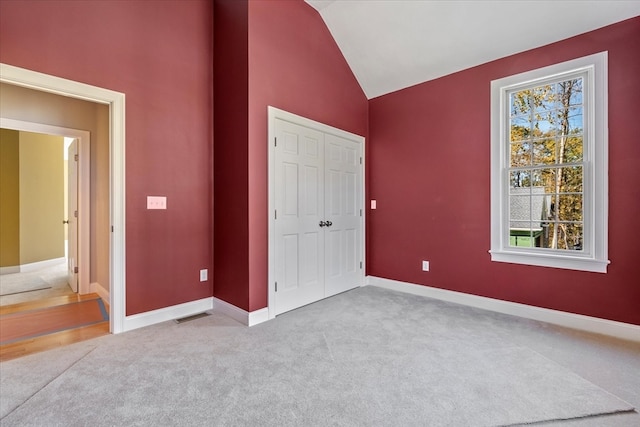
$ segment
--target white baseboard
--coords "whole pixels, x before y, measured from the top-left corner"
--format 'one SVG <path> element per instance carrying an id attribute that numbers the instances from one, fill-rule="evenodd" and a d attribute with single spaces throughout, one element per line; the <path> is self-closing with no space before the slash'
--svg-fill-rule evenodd
<path id="1" fill-rule="evenodd" d="M 124 332 L 167 321 L 190 316 L 210 310 L 218 312 L 234 319 L 244 325 L 253 326 L 268 320 L 268 309 L 265 308 L 251 312 L 248 312 L 217 298 L 212 297 L 168 307 L 125 317 L 122 332 Z M 95 284 L 95 291 L 103 298 L 102 292 L 108 297 L 109 293 L 97 283 L 92 283 L 92 289 Z"/>
<path id="2" fill-rule="evenodd" d="M 268 320 L 268 308 L 265 308 L 251 312 L 248 312 L 233 305 L 227 302 L 214 297 L 213 300 L 213 310 L 229 317 L 247 326 L 253 326 Z"/>
<path id="3" fill-rule="evenodd" d="M 269 314 L 268 309 L 266 306 L 265 308 L 251 312 L 247 313 L 249 314 L 248 322 L 247 326 L 251 327 L 269 320 Z"/>
<path id="4" fill-rule="evenodd" d="M 640 342 L 640 326 L 626 323 L 532 306 L 452 291 L 372 276 L 367 276 L 365 283 L 371 285 L 398 291 L 427 297 L 469 306 L 544 322 L 584 331 L 611 336 L 622 339 Z"/>
<path id="5" fill-rule="evenodd" d="M 5 267 L 0 267 L 0 275 L 10 274 L 19 273 L 20 271 L 20 266 L 7 266 Z"/>
<path id="6" fill-rule="evenodd" d="M 60 258 L 50 259 L 32 263 L 25 264 L 14 266 L 0 267 L 0 275 L 9 274 L 31 272 L 36 271 L 40 269 L 49 267 L 57 265 L 66 262 L 65 256 Z"/>
<path id="7" fill-rule="evenodd" d="M 100 283 L 94 282 L 90 284 L 90 293 L 97 293 L 101 298 L 103 300 L 110 304 L 110 296 L 109 291 L 104 288 Z"/>
<path id="8" fill-rule="evenodd" d="M 128 331 L 162 322 L 190 316 L 213 309 L 213 297 L 202 299 L 151 311 L 129 316 L 125 316 L 122 333 Z"/>
<path id="9" fill-rule="evenodd" d="M 26 264 L 20 265 L 20 272 L 31 272 L 36 271 L 40 269 L 49 267 L 57 265 L 66 262 L 66 258 L 62 257 L 58 258 L 52 259 Z"/>

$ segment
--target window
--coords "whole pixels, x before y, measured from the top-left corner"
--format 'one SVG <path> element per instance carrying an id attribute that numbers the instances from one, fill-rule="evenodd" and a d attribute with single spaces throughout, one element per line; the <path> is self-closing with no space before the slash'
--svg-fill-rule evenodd
<path id="1" fill-rule="evenodd" d="M 493 81 L 491 87 L 491 257 L 493 261 L 572 269 L 605 273 L 608 264 L 607 237 L 608 206 L 607 183 L 608 142 L 607 113 L 607 52 L 597 54 Z"/>

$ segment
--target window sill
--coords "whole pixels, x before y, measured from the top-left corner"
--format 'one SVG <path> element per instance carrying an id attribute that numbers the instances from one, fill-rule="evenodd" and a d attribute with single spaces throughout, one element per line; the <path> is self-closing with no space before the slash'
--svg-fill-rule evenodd
<path id="1" fill-rule="evenodd" d="M 526 252 L 516 252 L 500 251 L 490 250 L 491 261 L 537 266 L 566 269 L 592 272 L 603 273 L 607 273 L 607 267 L 610 262 L 609 260 L 602 260 L 591 258 L 572 256 L 562 256 L 546 254 Z"/>

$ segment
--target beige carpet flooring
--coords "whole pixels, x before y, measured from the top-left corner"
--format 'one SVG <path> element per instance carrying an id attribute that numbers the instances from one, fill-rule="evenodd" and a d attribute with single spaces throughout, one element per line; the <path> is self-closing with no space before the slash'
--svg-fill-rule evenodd
<path id="1" fill-rule="evenodd" d="M 0 276 L 0 306 L 15 304 L 53 297 L 68 295 L 74 294 L 67 283 L 66 263 L 62 262 L 54 266 L 48 267 L 31 272 L 6 274 Z M 42 290 L 34 290 L 32 289 L 47 288 Z"/>

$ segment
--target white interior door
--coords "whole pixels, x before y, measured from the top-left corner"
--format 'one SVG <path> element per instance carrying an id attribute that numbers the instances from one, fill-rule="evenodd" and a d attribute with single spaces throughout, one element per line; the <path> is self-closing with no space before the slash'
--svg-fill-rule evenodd
<path id="1" fill-rule="evenodd" d="M 362 144 L 316 129 L 276 118 L 273 125 L 275 138 L 274 157 L 274 241 L 275 315 L 282 313 L 359 286 L 362 282 L 363 222 L 361 209 L 362 197 Z"/>
<path id="2" fill-rule="evenodd" d="M 67 266 L 67 278 L 69 286 L 74 292 L 78 292 L 78 273 L 77 268 L 78 264 L 77 260 L 78 252 L 78 220 L 77 216 L 78 208 L 78 163 L 77 159 L 78 149 L 78 141 L 76 138 L 69 146 L 67 150 L 68 159 L 67 168 L 68 181 L 67 186 L 68 195 L 67 218 L 66 220 L 68 241 Z"/>
<path id="3" fill-rule="evenodd" d="M 324 211 L 323 155 L 322 157 L 323 133 L 281 120 L 275 122 L 277 143 L 275 150 L 275 184 L 277 189 L 275 230 L 276 284 L 276 315 L 324 298 L 324 261 L 322 229 L 319 225 Z"/>
<path id="4" fill-rule="evenodd" d="M 362 178 L 360 161 L 361 157 L 361 144 L 330 134 L 325 134 L 325 217 L 329 224 L 326 229 L 325 236 L 325 292 L 327 297 L 360 286 L 362 251 L 362 220 L 360 206 L 362 198 Z"/>

